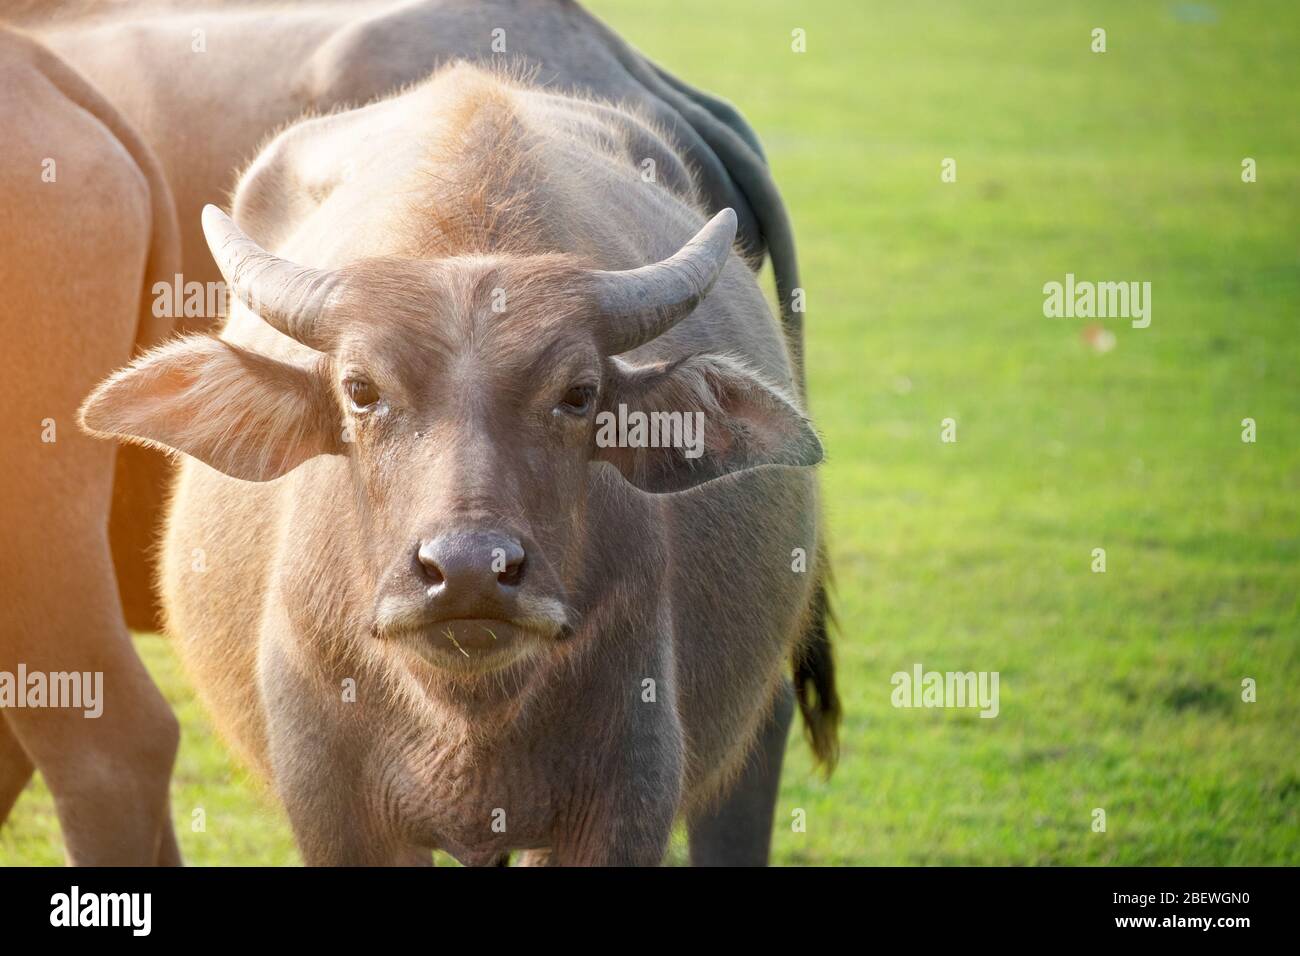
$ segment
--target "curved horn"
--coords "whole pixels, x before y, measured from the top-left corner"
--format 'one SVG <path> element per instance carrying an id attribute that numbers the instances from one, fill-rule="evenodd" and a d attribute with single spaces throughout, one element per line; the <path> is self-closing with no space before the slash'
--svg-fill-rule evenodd
<path id="1" fill-rule="evenodd" d="M 678 252 L 666 260 L 628 271 L 594 271 L 589 274 L 594 281 L 598 306 L 603 322 L 602 343 L 607 354 L 614 355 L 629 351 L 659 336 L 686 317 L 711 290 L 728 258 L 735 238 L 737 219 L 734 210 L 727 208 L 719 212 Z"/>
<path id="2" fill-rule="evenodd" d="M 330 344 L 320 317 L 330 293 L 340 280 L 334 273 L 301 266 L 268 252 L 242 232 L 232 219 L 214 205 L 208 204 L 202 212 L 202 225 L 209 248 L 229 288 L 242 303 L 278 331 L 318 351 L 325 351 Z"/>

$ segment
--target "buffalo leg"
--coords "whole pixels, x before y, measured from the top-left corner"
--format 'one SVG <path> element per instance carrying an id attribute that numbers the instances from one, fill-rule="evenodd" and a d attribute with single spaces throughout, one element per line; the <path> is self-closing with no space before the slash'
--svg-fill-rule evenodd
<path id="1" fill-rule="evenodd" d="M 543 859 L 546 866 L 619 867 L 653 867 L 661 865 L 670 840 L 673 813 L 671 807 L 661 809 L 629 806 L 619 816 L 624 823 L 620 833 L 588 833 L 574 837 L 559 836 L 551 854 Z M 646 819 L 635 820 L 633 814 L 646 813 Z M 527 865 L 536 865 L 530 860 Z"/>
<path id="2" fill-rule="evenodd" d="M 181 866 L 183 863 L 174 827 L 170 823 L 172 817 L 170 800 L 168 800 L 164 813 L 165 824 L 162 829 L 158 852 L 155 861 L 157 866 Z"/>
<path id="3" fill-rule="evenodd" d="M 786 741 L 794 710 L 794 691 L 788 682 L 783 682 L 771 712 L 760 731 L 742 774 L 723 800 L 688 820 L 690 861 L 693 866 L 764 866 L 768 863 L 774 814 Z"/>
<path id="4" fill-rule="evenodd" d="M 0 712 L 0 825 L 4 822 L 13 806 L 34 772 L 34 766 L 9 726 L 2 712 Z"/>
<path id="5" fill-rule="evenodd" d="M 615 778 L 605 793 L 569 807 L 554 835 L 549 855 L 530 851 L 528 865 L 624 867 L 651 867 L 661 865 L 667 851 L 677 810 L 679 794 L 674 785 L 678 779 L 678 767 L 655 769 L 621 781 Z"/>
<path id="6" fill-rule="evenodd" d="M 50 787 L 61 826 L 68 861 L 75 865 L 151 865 L 159 861 L 171 823 L 168 813 L 168 787 L 179 736 L 178 723 L 141 661 L 122 621 L 104 529 L 57 528 L 58 518 L 50 518 L 51 533 L 40 562 L 31 562 L 32 579 L 18 592 L 27 598 L 14 608 L 13 624 L 1 643 L 0 669 L 15 671 L 21 662 L 29 672 L 91 674 L 88 688 L 98 686 L 99 701 L 82 700 L 83 707 L 51 706 L 6 709 L 7 727 Z M 64 515 L 71 524 L 76 509 L 67 507 Z"/>
<path id="7" fill-rule="evenodd" d="M 318 793 L 308 794 L 296 783 L 277 780 L 277 785 L 288 814 L 303 863 L 308 866 L 347 867 L 352 866 L 423 867 L 432 866 L 432 850 L 414 846 L 397 839 L 366 814 L 369 808 L 363 802 L 351 800 L 338 786 L 320 785 Z M 319 780 L 332 775 L 355 781 L 361 776 L 344 776 L 338 764 L 321 764 Z"/>
<path id="8" fill-rule="evenodd" d="M 356 737 L 357 717 L 322 696 L 309 677 L 303 675 L 291 650 L 293 638 L 277 637 L 262 643 L 259 664 L 260 692 L 265 700 L 275 702 L 267 711 L 268 758 L 271 775 L 290 822 L 303 863 L 308 866 L 432 866 L 432 850 L 413 845 L 395 831 L 369 795 L 358 788 L 357 782 L 367 779 L 367 742 Z M 278 623 L 289 633 L 287 621 Z"/>

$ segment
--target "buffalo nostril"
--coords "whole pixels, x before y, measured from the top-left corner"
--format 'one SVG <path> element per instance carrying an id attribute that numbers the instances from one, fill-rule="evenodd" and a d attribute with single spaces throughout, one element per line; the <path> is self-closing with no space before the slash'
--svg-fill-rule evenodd
<path id="1" fill-rule="evenodd" d="M 525 564 L 525 558 L 521 553 L 517 559 L 506 559 L 505 569 L 497 573 L 497 578 L 500 584 L 511 587 L 517 587 L 521 582 L 524 574 Z"/>
<path id="2" fill-rule="evenodd" d="M 417 552 L 417 559 L 421 570 L 427 582 L 432 586 L 441 585 L 445 580 L 445 576 L 439 564 L 437 551 L 435 542 L 423 542 Z"/>

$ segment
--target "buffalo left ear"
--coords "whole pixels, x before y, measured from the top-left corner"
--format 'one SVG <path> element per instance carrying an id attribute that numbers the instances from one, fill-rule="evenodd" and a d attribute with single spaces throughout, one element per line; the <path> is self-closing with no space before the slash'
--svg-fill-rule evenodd
<path id="1" fill-rule="evenodd" d="M 823 448 L 809 421 L 788 396 L 736 360 L 726 356 L 704 354 L 670 363 L 633 367 L 616 358 L 610 360 L 613 370 L 596 422 L 594 459 L 612 463 L 636 488 L 653 493 L 680 491 L 733 472 L 770 464 L 812 467 L 823 460 Z"/>

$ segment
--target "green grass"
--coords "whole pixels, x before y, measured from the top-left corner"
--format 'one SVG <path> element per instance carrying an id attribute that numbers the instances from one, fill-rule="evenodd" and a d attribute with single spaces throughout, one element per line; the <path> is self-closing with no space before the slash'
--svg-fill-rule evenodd
<path id="1" fill-rule="evenodd" d="M 1228 864 L 1300 862 L 1300 354 L 1295 326 L 1300 308 L 1300 14 L 1291 2 L 748 2 L 604 2 L 591 5 L 634 43 L 679 75 L 735 101 L 762 136 L 796 224 L 808 297 L 808 360 L 812 405 L 831 457 L 823 472 L 838 592 L 840 685 L 846 704 L 842 764 L 829 783 L 815 775 L 802 740 L 792 743 L 779 808 L 773 857 L 784 864 Z M 140 646 L 186 725 L 174 801 L 184 852 L 191 863 L 283 863 L 297 860 L 283 817 L 228 763 L 162 641 Z M 1080 339 L 1087 320 L 1043 318 L 1041 285 L 1069 272 L 1082 279 L 1151 281 L 1154 307 L 1150 329 L 1104 319 L 1116 348 L 1099 354 Z M 920 661 L 927 669 L 1000 671 L 1001 716 L 988 721 L 967 712 L 893 709 L 889 676 Z M 34 785 L 0 837 L 0 860 L 58 862 L 61 852 L 47 794 Z M 1090 53 L 1090 30 L 1107 29 L 1108 53 Z M 957 183 L 939 182 L 944 157 L 958 160 Z M 1258 702 L 1240 701 L 1241 678 L 1258 681 Z M 958 442 L 940 443 L 940 421 L 957 420 Z M 790 52 L 790 30 L 807 30 L 807 53 Z M 1258 443 L 1241 442 L 1241 419 L 1258 421 Z M 1258 183 L 1240 182 L 1245 156 L 1257 159 Z M 207 832 L 190 833 L 190 811 L 205 807 Z M 1094 547 L 1107 549 L 1107 573 L 1089 571 Z M 793 809 L 807 811 L 806 833 L 791 832 Z M 1106 810 L 1107 832 L 1093 833 L 1091 811 Z"/>

